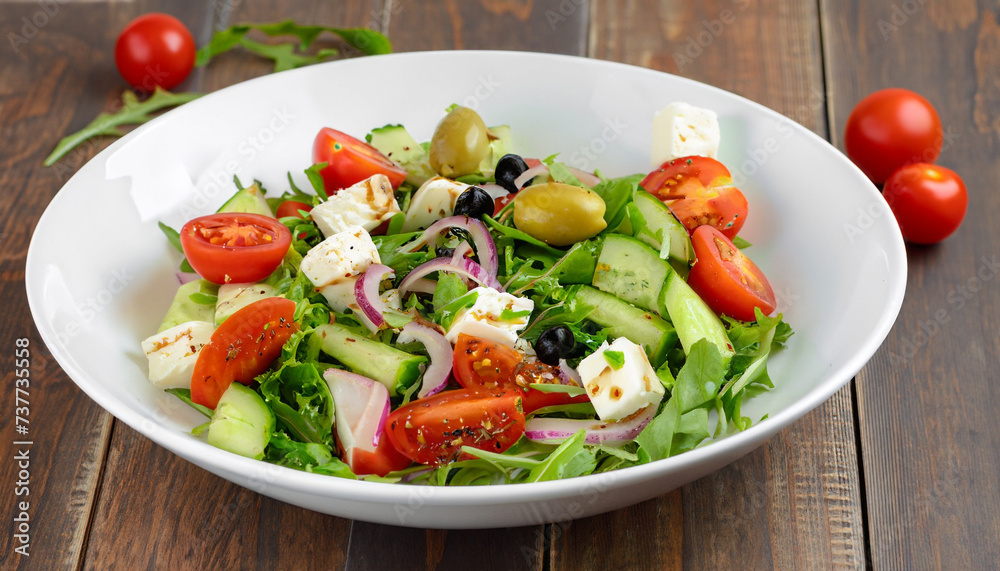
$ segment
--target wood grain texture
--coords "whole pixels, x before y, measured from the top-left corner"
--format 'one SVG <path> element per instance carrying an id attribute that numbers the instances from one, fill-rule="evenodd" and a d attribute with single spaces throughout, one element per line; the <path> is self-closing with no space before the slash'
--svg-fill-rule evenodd
<path id="1" fill-rule="evenodd" d="M 857 398 L 873 567 L 880 569 L 941 568 L 981 569 L 998 567 L 1000 556 L 1000 428 L 995 421 L 999 394 L 996 372 L 1000 350 L 996 325 L 1000 319 L 1000 282 L 997 278 L 1000 237 L 995 229 L 1000 197 L 995 191 L 1000 169 L 996 158 L 1000 149 L 1000 85 L 997 81 L 997 66 L 1000 62 L 1000 32 L 996 2 L 965 0 L 952 3 L 822 1 L 833 133 L 838 141 L 852 107 L 865 94 L 886 87 L 904 87 L 920 92 L 936 106 L 945 129 L 944 149 L 937 162 L 959 172 L 969 190 L 969 212 L 961 228 L 945 242 L 931 247 L 908 247 L 909 274 L 905 300 L 899 317 L 885 344 L 857 379 Z"/>
<path id="2" fill-rule="evenodd" d="M 605 568 L 855 568 L 864 564 L 864 551 L 859 474 L 854 437 L 851 391 L 847 387 L 822 406 L 743 459 L 718 472 L 664 496 L 626 510 L 575 522 L 553 535 L 552 569 Z M 590 55 L 680 74 L 736 92 L 785 114 L 821 135 L 826 135 L 825 108 L 818 16 L 814 5 L 792 1 L 756 3 L 745 0 L 703 2 L 651 1 L 596 2 L 592 18 Z M 629 533 L 608 533 L 628 524 Z"/>

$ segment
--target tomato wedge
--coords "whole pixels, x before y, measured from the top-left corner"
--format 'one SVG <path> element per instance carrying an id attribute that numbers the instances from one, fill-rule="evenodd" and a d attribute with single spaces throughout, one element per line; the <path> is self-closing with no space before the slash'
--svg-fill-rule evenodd
<path id="1" fill-rule="evenodd" d="M 313 163 L 327 163 L 326 167 L 320 170 L 327 196 L 335 194 L 338 190 L 347 188 L 376 174 L 386 175 L 394 189 L 398 188 L 408 175 L 405 170 L 385 155 L 370 145 L 349 135 L 330 128 L 323 128 L 315 137 L 313 149 Z"/>
<path id="2" fill-rule="evenodd" d="M 541 407 L 586 402 L 590 399 L 585 395 L 571 396 L 565 393 L 551 393 L 528 388 L 529 384 L 546 384 L 559 382 L 559 372 L 557 368 L 534 359 L 524 360 L 521 353 L 507 346 L 486 339 L 460 334 L 456 343 L 453 360 L 453 375 L 458 384 L 467 389 L 509 390 L 518 391 L 524 396 L 523 409 L 527 415 Z"/>
<path id="3" fill-rule="evenodd" d="M 697 228 L 691 237 L 696 259 L 687 281 L 694 291 L 716 312 L 744 321 L 755 321 L 754 307 L 760 308 L 765 315 L 774 311 L 776 304 L 775 294 L 763 272 L 731 242 L 729 238 L 712 226 L 706 225 Z"/>
<path id="4" fill-rule="evenodd" d="M 361 450 L 356 448 L 351 451 L 349 455 L 345 455 L 344 459 L 354 474 L 359 475 L 375 474 L 384 477 L 387 473 L 407 468 L 412 463 L 410 459 L 397 450 L 388 437 L 383 433 L 374 451 Z"/>
<path id="5" fill-rule="evenodd" d="M 460 450 L 464 446 L 501 453 L 511 447 L 524 432 L 525 418 L 521 408 L 522 395 L 516 391 L 472 389 L 447 390 L 436 395 L 414 401 L 395 410 L 388 416 L 384 433 L 395 448 L 410 460 L 425 465 L 436 466 L 471 457 Z"/>
<path id="6" fill-rule="evenodd" d="M 705 224 L 714 226 L 731 239 L 735 237 L 744 224 L 748 210 L 748 203 L 742 192 L 734 186 L 730 171 L 720 162 L 709 157 L 689 156 L 666 161 L 642 180 L 640 186 L 665 203 L 690 232 Z"/>
<path id="7" fill-rule="evenodd" d="M 267 277 L 277 268 L 286 254 L 291 243 L 291 232 L 275 218 L 255 214 L 239 213 L 216 213 L 191 220 L 183 226 L 180 232 L 180 241 L 186 257 L 193 269 L 205 279 L 216 284 L 257 282 Z"/>
<path id="8" fill-rule="evenodd" d="M 229 317 L 213 334 L 208 344 L 202 348 L 194 368 L 191 386 L 191 397 L 194 402 L 214 409 L 222 395 L 233 381 L 249 385 L 255 377 L 266 371 L 280 354 L 283 345 L 299 327 L 293 320 L 296 303 L 280 296 L 257 301 L 242 308 Z"/>
<path id="9" fill-rule="evenodd" d="M 279 205 L 276 211 L 276 217 L 279 218 L 291 217 L 304 218 L 300 211 L 308 213 L 312 210 L 312 205 L 298 201 L 286 200 Z"/>

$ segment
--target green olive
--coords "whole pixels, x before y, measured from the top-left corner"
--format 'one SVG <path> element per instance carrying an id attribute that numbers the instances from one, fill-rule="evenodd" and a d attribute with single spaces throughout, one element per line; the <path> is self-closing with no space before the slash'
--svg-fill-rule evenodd
<path id="1" fill-rule="evenodd" d="M 456 107 L 443 118 L 434 131 L 429 147 L 429 161 L 432 168 L 441 175 L 450 178 L 478 172 L 481 161 L 486 157 L 489 150 L 488 130 L 483 120 L 474 110 L 464 107 Z"/>
<path id="2" fill-rule="evenodd" d="M 555 246 L 565 246 L 594 236 L 607 227 L 604 217 L 606 206 L 604 200 L 596 193 L 588 189 L 563 183 L 550 182 L 531 186 L 520 191 L 515 197 L 513 219 L 516 227 L 535 238 Z"/>

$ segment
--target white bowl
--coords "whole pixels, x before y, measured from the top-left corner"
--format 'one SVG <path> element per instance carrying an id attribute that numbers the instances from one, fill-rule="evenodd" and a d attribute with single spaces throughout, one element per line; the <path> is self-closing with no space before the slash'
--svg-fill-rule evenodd
<path id="1" fill-rule="evenodd" d="M 903 299 L 906 265 L 901 234 L 873 184 L 834 147 L 787 118 L 738 96 L 689 80 L 641 68 L 583 58 L 507 52 L 441 52 L 369 57 L 331 63 L 260 78 L 213 93 L 168 113 L 118 141 L 85 165 L 61 190 L 40 219 L 28 253 L 26 280 L 30 307 L 41 336 L 60 365 L 87 394 L 116 417 L 178 455 L 222 477 L 263 494 L 316 511 L 373 522 L 417 527 L 458 528 L 514 526 L 576 518 L 616 509 L 659 495 L 734 461 L 830 397 L 864 365 L 887 335 Z M 309 166 L 312 140 L 319 128 L 327 125 L 358 136 L 387 123 L 403 123 L 417 139 L 428 139 L 446 107 L 455 102 L 477 109 L 488 124 L 510 124 L 517 149 L 529 157 L 559 153 L 571 165 L 615 175 L 650 171 L 651 117 L 668 102 L 680 100 L 717 111 L 722 127 L 721 159 L 730 167 L 751 205 L 743 236 L 755 245 L 747 252 L 768 275 L 779 298 L 779 309 L 797 333 L 769 365 L 775 389 L 746 403 L 744 415 L 768 418 L 746 431 L 671 458 L 615 472 L 560 481 L 505 486 L 437 488 L 353 481 L 295 471 L 232 455 L 192 437 L 188 431 L 204 418 L 148 383 L 140 341 L 155 331 L 178 285 L 174 272 L 179 259 L 157 227 L 158 220 L 176 228 L 193 216 L 215 210 L 233 190 L 233 174 L 248 182 L 256 177 L 278 194 L 287 187 L 286 172 L 308 189 L 302 170 Z"/>

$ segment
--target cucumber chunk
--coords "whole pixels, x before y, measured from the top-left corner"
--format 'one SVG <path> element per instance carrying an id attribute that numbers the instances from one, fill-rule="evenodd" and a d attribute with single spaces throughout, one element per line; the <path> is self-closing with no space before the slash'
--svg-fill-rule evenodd
<path id="1" fill-rule="evenodd" d="M 426 357 L 411 354 L 355 333 L 337 324 L 326 324 L 315 328 L 322 341 L 321 350 L 346 366 L 353 372 L 373 379 L 383 384 L 393 396 L 402 395 L 417 379 L 421 373 L 420 366 L 427 362 Z"/>
<path id="2" fill-rule="evenodd" d="M 634 203 L 645 222 L 646 227 L 637 233 L 636 237 L 648 244 L 657 250 L 661 250 L 664 242 L 668 242 L 668 252 L 670 260 L 681 263 L 685 266 L 694 261 L 694 255 L 688 231 L 665 204 L 653 195 L 639 188 L 634 195 Z"/>
<path id="3" fill-rule="evenodd" d="M 236 192 L 217 212 L 228 212 L 257 214 L 271 217 L 275 217 L 261 190 L 257 184 L 253 184 Z"/>
<path id="4" fill-rule="evenodd" d="M 657 252 L 644 243 L 634 238 L 617 234 L 610 234 L 606 236 L 597 264 L 592 284 L 598 289 L 616 296 L 639 307 L 659 312 L 658 296 L 666 278 L 671 271 L 669 264 L 658 256 Z"/>
<path id="5" fill-rule="evenodd" d="M 266 447 L 275 428 L 275 416 L 260 395 L 250 388 L 234 381 L 226 390 L 221 397 L 211 418 L 207 438 L 208 443 L 218 448 L 243 456 L 256 459 L 262 459 Z"/>
<path id="6" fill-rule="evenodd" d="M 699 339 L 706 339 L 716 346 L 727 363 L 734 353 L 734 350 L 721 320 L 712 310 L 676 272 L 671 272 L 661 291 L 659 298 L 662 313 L 668 315 L 675 328 L 681 344 L 686 354 Z"/>
<path id="7" fill-rule="evenodd" d="M 643 347 L 652 365 L 656 368 L 664 362 L 667 353 L 679 340 L 673 325 L 655 314 L 636 307 L 611 294 L 603 292 L 588 286 L 583 286 L 574 294 L 574 303 L 579 303 L 593 309 L 586 318 L 608 330 L 609 334 L 615 337 L 624 337 Z"/>

